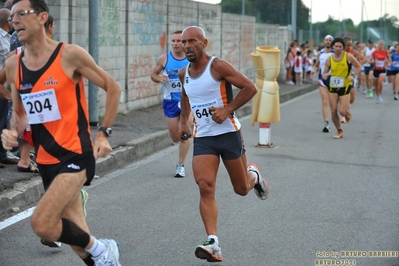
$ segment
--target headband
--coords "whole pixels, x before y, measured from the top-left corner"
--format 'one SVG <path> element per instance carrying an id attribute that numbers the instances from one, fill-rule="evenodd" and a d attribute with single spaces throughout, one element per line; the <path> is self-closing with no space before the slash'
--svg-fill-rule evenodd
<path id="1" fill-rule="evenodd" d="M 334 40 L 334 37 L 330 35 L 326 35 L 324 39 L 328 38 L 329 39 L 332 41 Z"/>

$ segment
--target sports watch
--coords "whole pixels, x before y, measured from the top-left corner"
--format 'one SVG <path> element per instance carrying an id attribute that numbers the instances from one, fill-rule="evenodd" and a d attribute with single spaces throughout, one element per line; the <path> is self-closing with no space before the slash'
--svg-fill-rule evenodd
<path id="1" fill-rule="evenodd" d="M 107 137 L 110 137 L 112 134 L 112 128 L 108 127 L 109 128 L 105 127 L 99 127 L 98 130 L 104 132 Z"/>

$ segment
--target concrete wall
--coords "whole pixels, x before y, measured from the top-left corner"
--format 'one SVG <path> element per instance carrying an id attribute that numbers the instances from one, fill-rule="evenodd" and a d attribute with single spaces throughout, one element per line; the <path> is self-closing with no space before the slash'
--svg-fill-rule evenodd
<path id="1" fill-rule="evenodd" d="M 255 76 L 250 55 L 259 46 L 263 45 L 276 46 L 283 50 L 280 57 L 284 58 L 290 39 L 290 32 L 286 29 L 279 29 L 278 25 L 255 24 L 255 17 L 222 13 L 220 5 L 213 5 L 184 0 L 99 0 L 100 11 L 99 16 L 99 59 L 98 64 L 117 80 L 122 89 L 119 112 L 124 113 L 162 103 L 162 89 L 160 85 L 152 82 L 149 76 L 159 56 L 167 51 L 169 47 L 170 34 L 176 30 L 192 25 L 201 26 L 206 32 L 209 42 L 208 53 L 224 59 L 253 80 Z M 56 29 L 53 39 L 77 44 L 88 50 L 89 10 L 89 0 L 47 0 L 50 10 L 56 21 Z M 98 95 L 100 117 L 104 114 L 105 102 L 105 94 L 101 89 Z M 282 59 L 280 77 L 286 75 Z"/>

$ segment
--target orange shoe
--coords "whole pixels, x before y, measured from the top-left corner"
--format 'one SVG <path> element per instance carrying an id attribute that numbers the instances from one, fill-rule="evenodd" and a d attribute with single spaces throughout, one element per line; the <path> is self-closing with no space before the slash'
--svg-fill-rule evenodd
<path id="1" fill-rule="evenodd" d="M 338 132 L 334 135 L 334 139 L 339 139 L 343 138 L 343 131 L 342 130 L 338 130 Z"/>
<path id="2" fill-rule="evenodd" d="M 343 116 L 340 122 L 342 123 L 346 123 L 346 118 L 344 117 Z"/>
<path id="3" fill-rule="evenodd" d="M 352 118 L 352 114 L 348 111 L 345 117 L 346 118 L 346 122 L 349 122 Z"/>

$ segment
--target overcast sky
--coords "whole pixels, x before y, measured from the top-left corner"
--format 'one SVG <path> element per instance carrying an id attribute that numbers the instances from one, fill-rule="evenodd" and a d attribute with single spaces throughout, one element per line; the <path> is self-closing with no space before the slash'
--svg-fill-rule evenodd
<path id="1" fill-rule="evenodd" d="M 312 23 L 327 21 L 329 14 L 335 19 L 338 20 L 351 18 L 356 26 L 361 22 L 362 8 L 362 0 L 301 0 L 307 7 L 312 9 Z M 363 0 L 364 4 L 363 17 L 363 21 L 376 20 L 387 13 L 391 16 L 396 16 L 399 20 L 399 0 Z"/>

